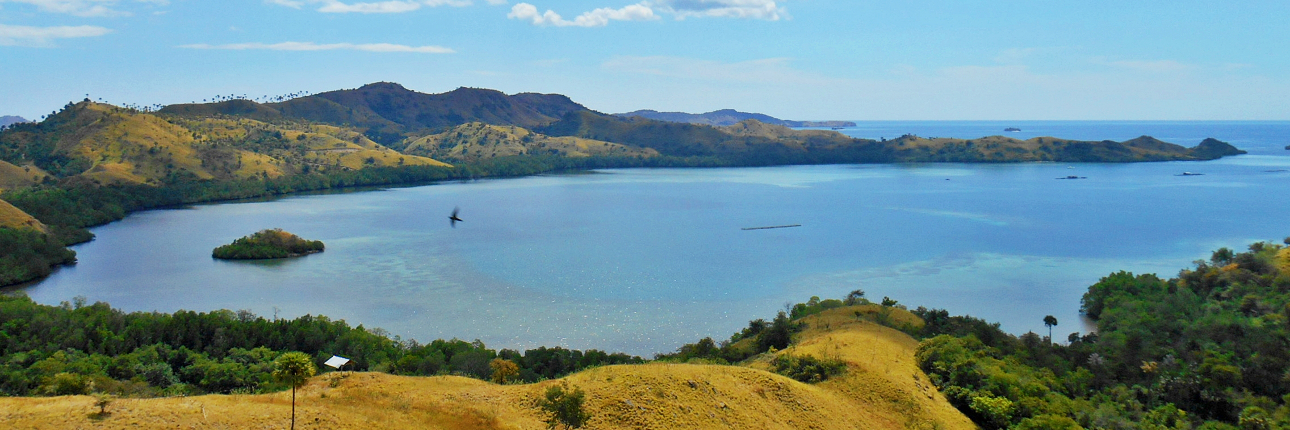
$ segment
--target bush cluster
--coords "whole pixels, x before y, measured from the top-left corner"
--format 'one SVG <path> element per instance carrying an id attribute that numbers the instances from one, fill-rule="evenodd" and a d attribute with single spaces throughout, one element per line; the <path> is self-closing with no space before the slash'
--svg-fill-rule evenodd
<path id="1" fill-rule="evenodd" d="M 283 352 L 298 351 L 309 355 L 317 366 L 334 354 L 352 359 L 346 370 L 379 371 L 404 375 L 430 375 L 453 374 L 488 380 L 496 370 L 489 363 L 498 358 L 514 363 L 517 369 L 506 368 L 504 380 L 532 382 L 560 376 L 594 366 L 644 362 L 641 358 L 619 353 L 611 354 L 595 350 L 580 351 L 561 348 L 541 348 L 523 351 L 488 349 L 481 341 L 437 340 L 425 344 L 390 336 L 384 330 L 350 326 L 343 321 L 308 315 L 293 319 L 266 319 L 245 311 L 152 313 L 126 313 L 99 302 L 88 306 L 82 299 L 56 306 L 40 305 L 23 296 L 0 295 L 0 395 L 17 396 L 80 394 L 99 392 L 132 396 L 273 391 L 288 388 L 272 378 L 273 363 Z"/>
<path id="2" fill-rule="evenodd" d="M 1061 345 L 1032 332 L 1016 337 L 999 331 L 997 325 L 966 317 L 949 317 L 943 310 L 915 311 L 927 321 L 917 356 L 920 365 L 956 406 L 986 428 L 1146 428 L 1155 429 L 1290 428 L 1290 279 L 1290 250 L 1275 243 L 1254 243 L 1246 253 L 1222 249 L 1171 279 L 1122 272 L 1112 273 L 1090 287 L 1082 300 L 1082 312 L 1097 323 L 1096 334 L 1071 333 Z"/>
<path id="3" fill-rule="evenodd" d="M 268 229 L 237 239 L 233 243 L 215 248 L 212 254 L 214 258 L 225 259 L 264 259 L 283 258 L 324 251 L 325 246 L 321 241 L 303 239 L 280 229 Z"/>

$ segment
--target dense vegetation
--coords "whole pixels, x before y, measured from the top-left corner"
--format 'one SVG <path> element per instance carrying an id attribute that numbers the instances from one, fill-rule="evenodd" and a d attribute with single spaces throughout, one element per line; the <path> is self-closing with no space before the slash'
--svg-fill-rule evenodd
<path id="1" fill-rule="evenodd" d="M 75 252 L 65 248 L 64 244 L 41 232 L 29 229 L 0 228 L 0 285 L 8 285 L 48 275 L 54 266 L 75 262 Z"/>
<path id="2" fill-rule="evenodd" d="M 594 366 L 643 362 L 642 358 L 593 350 L 582 351 L 545 347 L 524 351 L 488 349 L 481 341 L 438 340 L 425 344 L 390 336 L 382 329 L 368 329 L 319 316 L 269 320 L 246 311 L 151 313 L 125 313 L 101 302 L 86 306 L 83 299 L 57 306 L 40 305 L 21 295 L 0 295 L 0 395 L 18 396 L 80 394 L 95 392 L 134 396 L 275 391 L 289 387 L 273 379 L 274 361 L 285 352 L 298 351 L 310 355 L 318 367 L 333 354 L 353 359 L 345 370 L 379 371 L 403 375 L 429 375 L 452 374 L 488 379 L 496 368 L 489 363 L 497 358 L 514 364 L 518 371 L 510 380 L 531 382 L 560 376 Z"/>
<path id="3" fill-rule="evenodd" d="M 918 355 L 920 365 L 958 408 L 987 428 L 1228 429 L 1269 429 L 1290 427 L 1290 285 L 1290 249 L 1272 243 L 1256 243 L 1240 254 L 1224 248 L 1172 279 L 1121 272 L 1111 274 L 1089 288 L 1082 301 L 1082 312 L 1097 322 L 1097 334 L 1071 333 L 1063 345 L 1031 332 L 1016 338 L 998 331 L 997 327 L 972 318 L 949 317 L 942 311 L 919 311 L 927 321 Z"/>
<path id="4" fill-rule="evenodd" d="M 264 259 L 285 258 L 324 251 L 325 246 L 321 241 L 307 240 L 279 229 L 266 229 L 238 239 L 231 244 L 219 246 L 213 250 L 212 257 L 222 259 Z"/>

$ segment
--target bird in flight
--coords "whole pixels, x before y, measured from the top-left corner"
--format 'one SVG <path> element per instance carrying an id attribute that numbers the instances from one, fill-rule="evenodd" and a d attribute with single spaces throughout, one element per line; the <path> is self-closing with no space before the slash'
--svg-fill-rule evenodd
<path id="1" fill-rule="evenodd" d="M 464 221 L 457 216 L 459 210 L 456 206 L 449 217 L 451 225 L 454 229 L 457 222 L 462 222 Z"/>

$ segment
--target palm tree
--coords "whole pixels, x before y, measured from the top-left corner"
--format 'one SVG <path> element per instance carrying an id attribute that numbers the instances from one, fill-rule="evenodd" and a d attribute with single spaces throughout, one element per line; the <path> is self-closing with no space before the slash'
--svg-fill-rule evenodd
<path id="1" fill-rule="evenodd" d="M 1048 327 L 1049 331 L 1049 342 L 1053 341 L 1052 340 L 1052 327 L 1058 325 L 1058 321 L 1055 317 L 1051 315 L 1046 315 L 1043 320 L 1044 324 Z"/>
<path id="2" fill-rule="evenodd" d="M 288 352 L 278 357 L 275 361 L 277 368 L 273 373 L 274 377 L 280 381 L 288 383 L 292 386 L 292 414 L 291 429 L 294 430 L 295 416 L 295 396 L 296 389 L 304 385 L 307 380 L 316 373 L 316 368 L 310 356 L 301 352 Z"/>

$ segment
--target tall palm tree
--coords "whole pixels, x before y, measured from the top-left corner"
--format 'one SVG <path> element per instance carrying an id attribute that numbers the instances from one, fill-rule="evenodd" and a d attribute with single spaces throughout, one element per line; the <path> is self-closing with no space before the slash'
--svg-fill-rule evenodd
<path id="1" fill-rule="evenodd" d="M 1051 315 L 1046 315 L 1043 320 L 1044 324 L 1048 327 L 1049 331 L 1049 342 L 1052 342 L 1052 327 L 1058 325 L 1058 321 L 1055 317 Z"/>
<path id="2" fill-rule="evenodd" d="M 276 368 L 273 373 L 274 377 L 280 381 L 288 383 L 292 386 L 292 410 L 291 429 L 294 430 L 295 416 L 295 407 L 296 389 L 304 385 L 310 377 L 316 373 L 316 368 L 310 356 L 301 352 L 288 352 L 280 356 L 275 360 Z"/>

